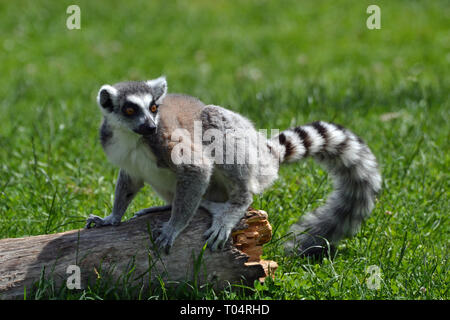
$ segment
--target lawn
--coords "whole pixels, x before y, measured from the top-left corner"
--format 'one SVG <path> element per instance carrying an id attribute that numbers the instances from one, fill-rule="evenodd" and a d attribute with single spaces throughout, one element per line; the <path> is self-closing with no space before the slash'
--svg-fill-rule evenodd
<path id="1" fill-rule="evenodd" d="M 89 213 L 103 216 L 110 213 L 117 169 L 108 163 L 99 143 L 98 128 L 102 117 L 94 99 L 101 85 L 126 80 L 145 80 L 166 74 L 170 91 L 197 96 L 206 103 L 220 105 L 247 116 L 259 128 L 285 128 L 318 120 L 333 121 L 351 129 L 365 140 L 378 158 L 383 177 L 383 189 L 372 214 L 355 237 L 341 242 L 335 255 L 320 263 L 284 254 L 282 245 L 289 226 L 304 214 L 322 203 L 332 188 L 327 174 L 311 160 L 283 167 L 278 181 L 264 194 L 255 197 L 253 207 L 268 211 L 274 232 L 273 240 L 265 247 L 264 257 L 279 262 L 276 277 L 247 291 L 235 290 L 214 291 L 208 288 L 138 293 L 101 284 L 82 291 L 53 291 L 42 282 L 40 294 L 29 292 L 28 298 L 104 299 L 109 298 L 278 299 L 449 299 L 449 176 L 450 8 L 447 1 L 195 1 L 0 1 L 0 239 L 59 232 L 83 227 Z M 144 187 L 124 217 L 129 218 L 140 208 L 163 204 L 149 187 Z M 381 8 L 381 30 L 368 30 L 366 8 L 374 2 Z M 76 3 L 81 9 L 81 30 L 68 30 L 66 7 Z M 367 268 L 373 264 L 381 269 L 380 290 L 369 289 Z"/>

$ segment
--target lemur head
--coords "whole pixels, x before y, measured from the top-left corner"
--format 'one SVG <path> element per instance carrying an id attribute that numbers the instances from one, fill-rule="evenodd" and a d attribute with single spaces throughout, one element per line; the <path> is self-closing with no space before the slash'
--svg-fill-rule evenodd
<path id="1" fill-rule="evenodd" d="M 149 135 L 155 133 L 158 127 L 159 115 L 158 109 L 167 92 L 167 82 L 164 76 L 159 78 L 147 81 L 131 82 L 122 82 L 112 85 L 103 85 L 98 92 L 97 101 L 99 106 L 110 125 L 132 131 L 141 135 Z"/>

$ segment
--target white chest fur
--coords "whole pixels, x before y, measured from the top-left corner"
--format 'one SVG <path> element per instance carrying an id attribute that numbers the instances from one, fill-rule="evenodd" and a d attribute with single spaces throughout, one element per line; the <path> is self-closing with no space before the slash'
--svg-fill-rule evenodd
<path id="1" fill-rule="evenodd" d="M 124 170 L 131 176 L 142 180 L 152 186 L 153 190 L 159 194 L 169 204 L 172 200 L 175 189 L 176 181 L 175 174 L 169 169 L 156 167 L 156 158 L 148 146 L 143 142 L 141 137 L 131 132 L 120 130 L 115 130 L 111 139 L 105 147 L 105 151 L 110 162 Z"/>

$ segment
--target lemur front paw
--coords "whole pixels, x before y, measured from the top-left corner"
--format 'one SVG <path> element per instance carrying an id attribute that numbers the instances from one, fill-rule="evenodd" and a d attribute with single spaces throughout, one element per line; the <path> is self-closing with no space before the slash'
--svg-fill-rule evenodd
<path id="1" fill-rule="evenodd" d="M 160 227 L 161 228 L 156 228 L 153 233 L 153 239 L 157 239 L 155 241 L 156 246 L 161 250 L 167 254 L 169 254 L 171 248 L 178 234 L 173 226 L 172 226 L 167 222 Z"/>
<path id="2" fill-rule="evenodd" d="M 216 251 L 218 248 L 219 250 L 223 249 L 229 237 L 232 230 L 232 227 L 230 227 L 225 224 L 217 224 L 213 223 L 213 225 L 204 233 L 204 237 L 206 240 L 211 251 Z"/>
<path id="3" fill-rule="evenodd" d="M 116 225 L 120 224 L 120 221 L 116 221 L 113 217 L 114 216 L 110 215 L 104 218 L 94 215 L 91 214 L 86 221 L 86 222 L 85 228 L 88 229 L 94 227 L 96 228 L 111 225 Z"/>

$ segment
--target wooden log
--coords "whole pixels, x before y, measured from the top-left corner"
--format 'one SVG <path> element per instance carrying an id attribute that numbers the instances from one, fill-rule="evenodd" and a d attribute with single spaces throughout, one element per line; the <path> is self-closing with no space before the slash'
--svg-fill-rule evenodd
<path id="1" fill-rule="evenodd" d="M 251 286 L 256 279 L 263 281 L 266 276 L 272 275 L 277 267 L 276 262 L 260 260 L 262 245 L 271 239 L 271 228 L 264 211 L 250 209 L 233 232 L 223 251 L 212 252 L 208 249 L 203 250 L 204 244 L 203 234 L 211 224 L 211 217 L 206 211 L 199 209 L 187 228 L 179 235 L 169 255 L 157 252 L 151 240 L 150 231 L 169 219 L 170 212 L 159 212 L 127 221 L 118 226 L 75 230 L 54 234 L 0 240 L 0 299 L 10 299 L 23 298 L 24 287 L 28 293 L 34 284 L 38 282 L 45 269 L 45 277 L 51 277 L 57 286 L 66 285 L 67 279 L 73 271 L 67 272 L 71 264 L 80 267 L 81 288 L 85 288 L 105 273 L 113 279 L 119 279 L 133 267 L 133 283 L 141 283 L 145 286 L 161 279 L 172 284 L 195 280 L 200 284 L 209 283 L 218 288 L 231 284 L 244 283 Z"/>

